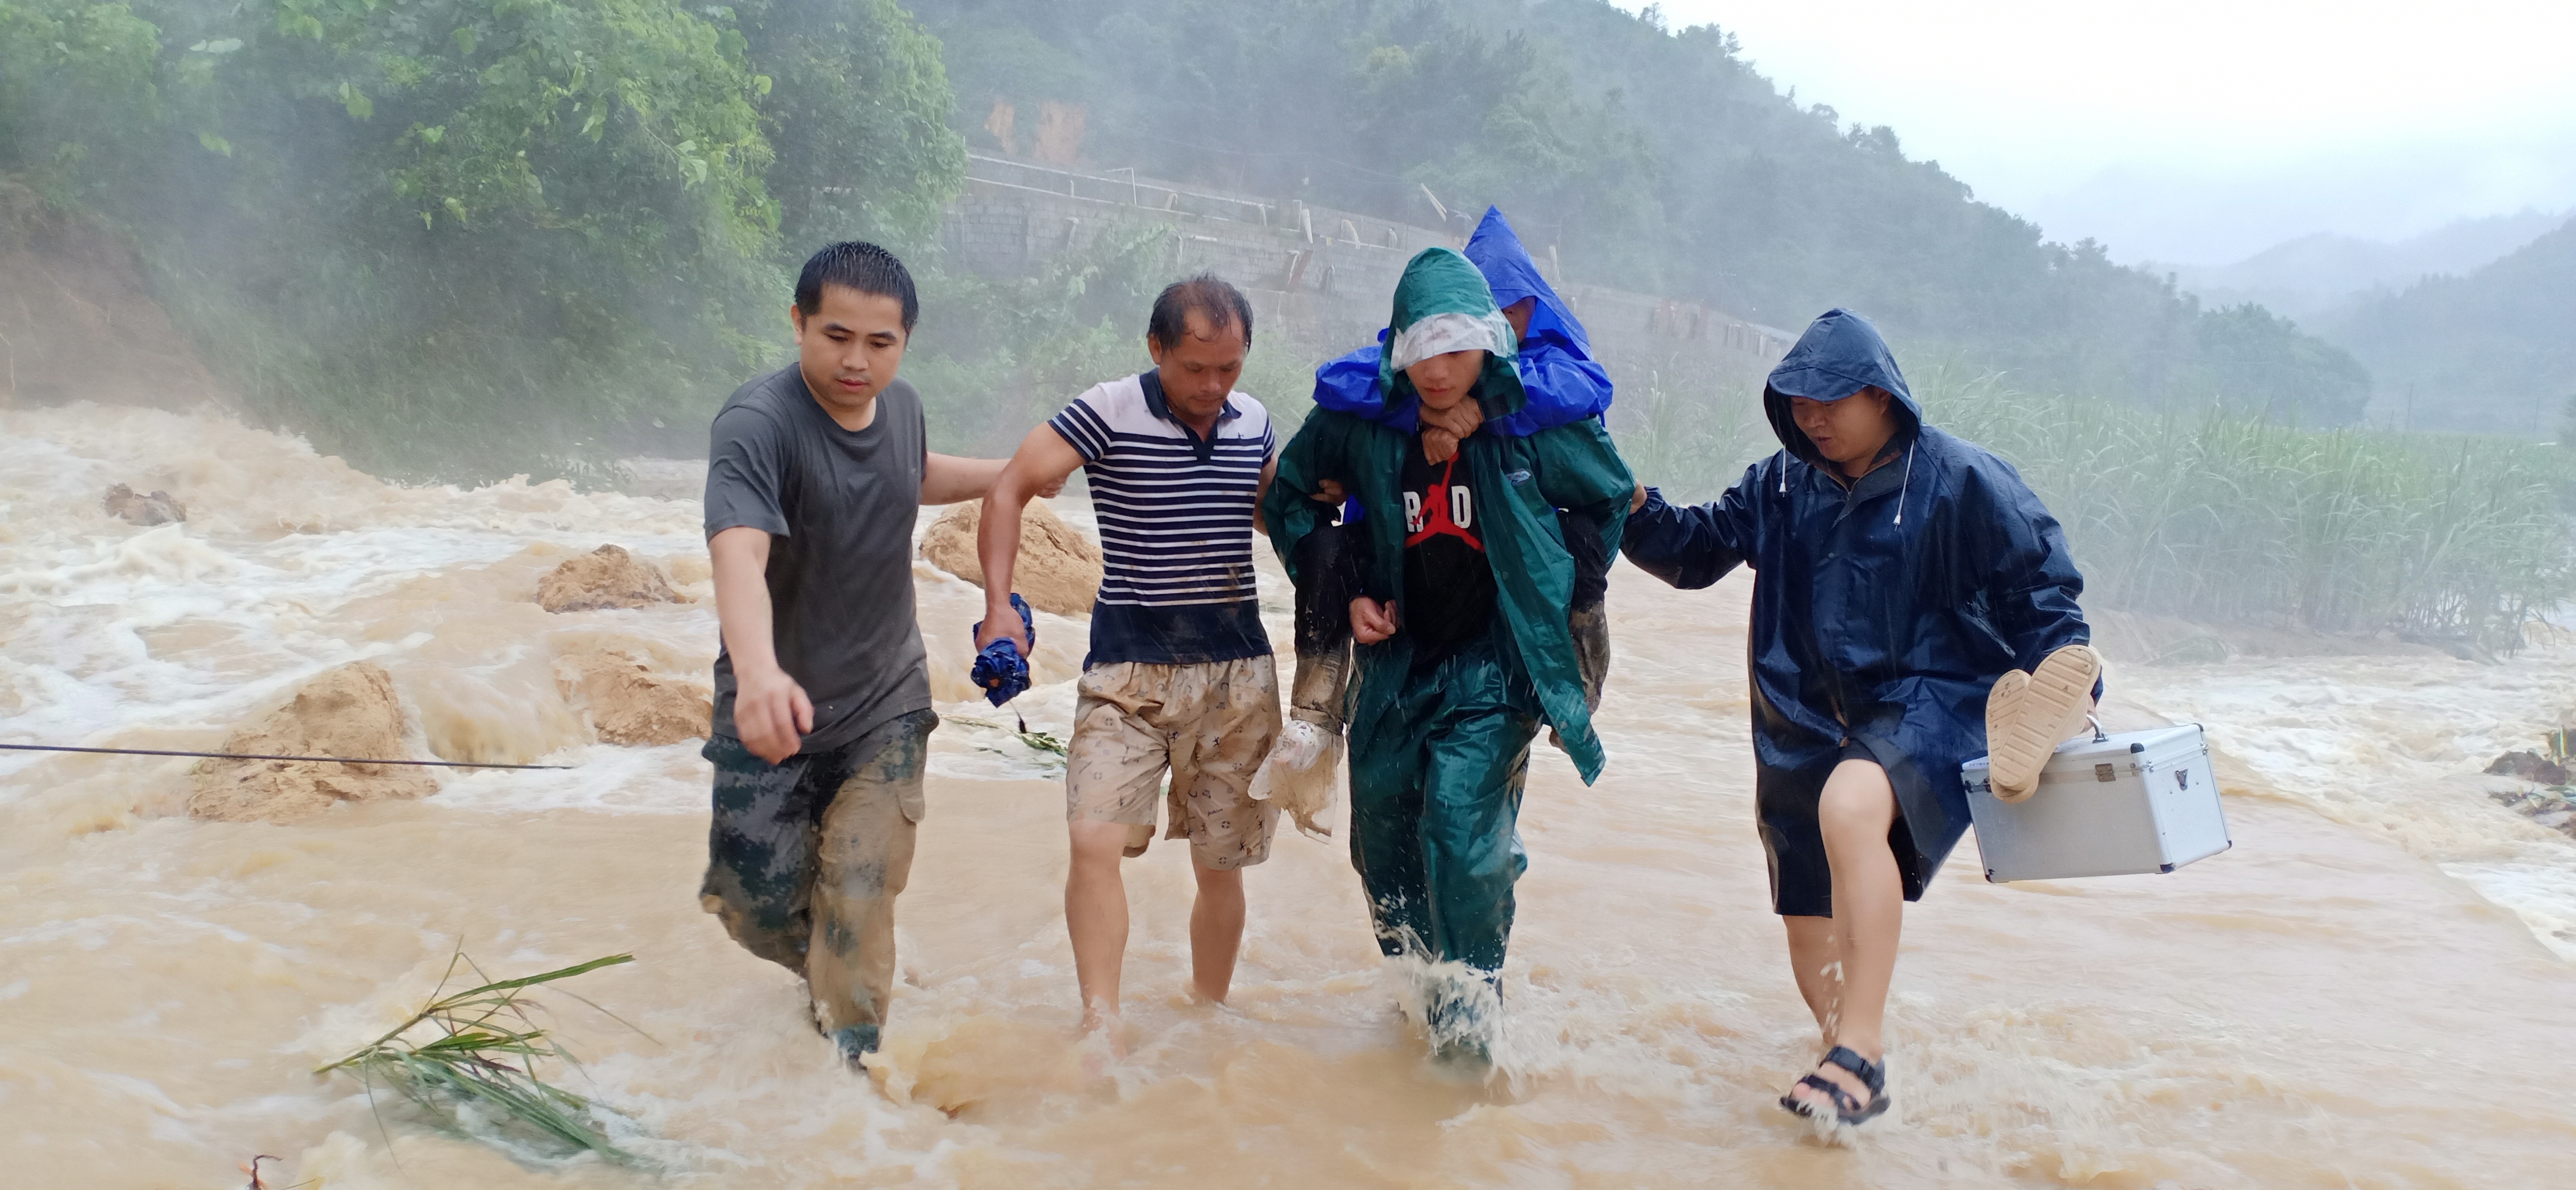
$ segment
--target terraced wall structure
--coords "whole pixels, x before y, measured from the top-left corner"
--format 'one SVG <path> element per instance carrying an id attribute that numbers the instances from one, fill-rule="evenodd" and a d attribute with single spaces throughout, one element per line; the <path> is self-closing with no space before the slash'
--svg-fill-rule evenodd
<path id="1" fill-rule="evenodd" d="M 967 188 L 948 210 L 941 237 L 950 258 L 985 276 L 1020 276 L 1059 253 L 1086 246 L 1108 229 L 1158 223 L 1169 229 L 1172 275 L 1208 270 L 1234 283 L 1252 300 L 1259 325 L 1276 328 L 1319 360 L 1370 341 L 1385 322 L 1394 286 L 1407 259 L 1428 246 L 1462 247 L 1478 212 L 1442 210 L 1452 226 L 1434 229 L 1287 200 L 1184 186 L 1134 175 L 1132 170 L 1095 171 L 970 154 Z M 1788 348 L 1795 335 L 1695 303 L 1566 281 L 1551 246 L 1532 244 L 1543 270 L 1583 321 L 1598 355 L 1623 390 L 1652 377 L 1714 400 L 1721 393 L 1759 392 L 1760 379 Z"/>

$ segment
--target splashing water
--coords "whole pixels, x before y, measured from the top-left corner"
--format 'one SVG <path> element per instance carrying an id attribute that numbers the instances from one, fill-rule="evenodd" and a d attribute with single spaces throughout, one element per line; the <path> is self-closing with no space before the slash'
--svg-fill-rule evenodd
<path id="1" fill-rule="evenodd" d="M 1443 1077 L 1403 1006 L 1421 974 L 1380 960 L 1345 851 L 1286 831 L 1247 881 L 1252 915 L 1230 1004 L 1189 998 L 1187 848 L 1165 841 L 1130 865 L 1129 1057 L 1087 1079 L 1059 898 L 1064 867 L 1060 759 L 1029 745 L 964 682 L 980 592 L 924 565 L 916 570 L 943 727 L 901 929 L 897 997 L 873 1077 L 851 1075 L 807 1024 L 794 978 L 741 952 L 697 906 L 708 773 L 694 748 L 599 745 L 550 669 L 556 651 L 609 644 L 672 674 L 704 675 L 716 636 L 695 504 L 515 482 L 477 489 L 389 487 L 287 439 L 204 416 L 79 407 L 0 413 L 0 712 L 9 740 L 202 748 L 316 671 L 364 657 L 389 669 L 414 717 L 415 755 L 578 764 L 572 772 L 443 774 L 435 797 L 341 808 L 299 827 L 188 821 L 185 760 L 0 754 L 0 1143 L 13 1185 L 228 1185 L 252 1153 L 289 1154 L 272 1185 L 627 1186 L 650 1175 L 487 1148 L 397 1115 L 389 1153 L 358 1094 L 306 1072 L 415 1004 L 458 941 L 516 971 L 632 950 L 583 990 L 657 1042 L 566 1002 L 553 1026 L 589 1063 L 571 1085 L 634 1121 L 617 1139 L 686 1183 L 798 1186 L 2476 1186 L 2549 1184 L 2576 1148 L 2576 1113 L 2554 1095 L 2544 1056 L 2576 1049 L 2576 966 L 2563 958 L 2576 917 L 2576 845 L 2488 802 L 2475 769 L 2576 703 L 2569 650 L 2538 648 L 2497 667 L 2421 657 L 2305 659 L 2113 672 L 2122 713 L 2204 721 L 2221 751 L 2236 849 L 2170 876 L 1988 886 L 1967 843 L 1909 918 L 1890 1021 L 1892 1114 L 1828 1144 L 1772 1103 L 1815 1059 L 1814 1028 L 1792 985 L 1751 822 L 1742 580 L 1679 594 L 1623 568 L 1610 595 L 1617 662 L 1600 717 L 1612 766 L 1594 788 L 1541 748 L 1522 817 L 1528 852 L 1491 1082 Z M 666 566 L 688 604 L 550 616 L 529 602 L 538 574 L 607 541 Z M 1042 624 L 1036 691 L 1013 704 L 1034 731 L 1067 734 L 1084 623 Z M 192 520 L 143 530 L 104 518 L 96 496 L 114 481 L 178 493 Z M 1285 586 L 1264 569 L 1265 611 L 1285 641 Z"/>

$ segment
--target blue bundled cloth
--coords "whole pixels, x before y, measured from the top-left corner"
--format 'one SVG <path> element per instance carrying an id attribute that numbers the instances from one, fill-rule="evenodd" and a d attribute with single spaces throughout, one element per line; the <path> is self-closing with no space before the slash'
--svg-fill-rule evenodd
<path id="1" fill-rule="evenodd" d="M 980 651 L 971 671 L 971 680 L 986 691 L 986 696 L 992 705 L 999 707 L 1029 688 L 1031 683 L 1028 665 L 1014 641 L 1006 637 L 994 641 Z M 1009 596 L 1010 604 L 1021 617 L 1030 647 L 1034 649 L 1035 637 L 1033 618 L 1030 608 L 1019 594 L 1015 592 Z M 980 635 L 984 623 L 978 620 L 973 630 Z"/>

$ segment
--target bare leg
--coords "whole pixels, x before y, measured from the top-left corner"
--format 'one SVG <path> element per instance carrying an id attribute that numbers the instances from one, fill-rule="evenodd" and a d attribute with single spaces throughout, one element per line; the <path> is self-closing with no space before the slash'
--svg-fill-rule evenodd
<path id="1" fill-rule="evenodd" d="M 1832 873 L 1834 916 L 1832 923 L 1840 961 L 1840 995 L 1829 1029 L 1832 1044 L 1847 1047 L 1874 1064 L 1884 1059 L 1883 1018 L 1897 950 L 1903 906 L 1902 876 L 1887 839 L 1898 810 L 1885 771 L 1867 760 L 1844 760 L 1830 776 L 1820 798 L 1819 820 Z M 1826 1063 L 1819 1070 L 1866 1105 L 1871 1095 L 1856 1077 Z M 1820 1092 L 1801 1086 L 1791 1094 L 1831 1111 L 1831 1102 Z"/>
<path id="2" fill-rule="evenodd" d="M 1084 1007 L 1082 1028 L 1089 1033 L 1115 1021 L 1119 1014 L 1121 969 L 1129 928 L 1129 913 L 1119 867 L 1128 836 L 1127 824 L 1089 820 L 1069 822 L 1071 857 L 1065 896 L 1067 926 L 1075 958 L 1078 984 Z"/>
<path id="3" fill-rule="evenodd" d="M 1831 917 L 1783 916 L 1796 986 L 1818 1023 L 1823 1041 L 1828 1048 L 1835 1044 L 1834 1014 L 1840 993 L 1839 976 L 1841 956 Z"/>
<path id="4" fill-rule="evenodd" d="M 1246 913 L 1241 869 L 1216 870 L 1194 865 L 1197 881 L 1197 895 L 1193 905 L 1190 924 L 1194 984 L 1198 994 L 1215 1003 L 1225 1002 L 1239 953 Z"/>

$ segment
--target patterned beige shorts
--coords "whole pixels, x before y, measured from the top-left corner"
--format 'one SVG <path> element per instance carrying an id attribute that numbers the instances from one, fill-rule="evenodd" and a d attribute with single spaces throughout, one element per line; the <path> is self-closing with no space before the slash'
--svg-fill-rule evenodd
<path id="1" fill-rule="evenodd" d="M 1114 663 L 1092 666 L 1081 677 L 1067 772 L 1068 818 L 1129 824 L 1128 855 L 1140 855 L 1151 839 L 1163 775 L 1170 771 L 1168 838 L 1189 838 L 1195 863 L 1213 870 L 1238 869 L 1265 861 L 1278 812 L 1267 802 L 1251 798 L 1249 786 L 1281 728 L 1276 668 L 1272 655 L 1231 661 L 1180 665 Z"/>

